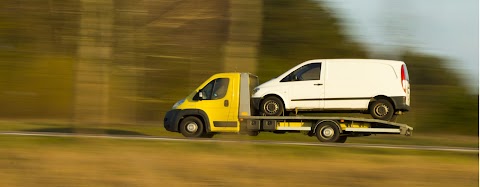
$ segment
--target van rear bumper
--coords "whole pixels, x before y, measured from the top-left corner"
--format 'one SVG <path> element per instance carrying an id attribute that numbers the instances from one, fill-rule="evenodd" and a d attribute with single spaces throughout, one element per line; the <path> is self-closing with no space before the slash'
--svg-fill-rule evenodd
<path id="1" fill-rule="evenodd" d="M 392 101 L 393 100 L 395 108 L 398 111 L 409 111 L 411 106 L 407 105 L 406 101 L 406 97 L 404 96 L 400 96 L 396 97 L 391 97 Z"/>

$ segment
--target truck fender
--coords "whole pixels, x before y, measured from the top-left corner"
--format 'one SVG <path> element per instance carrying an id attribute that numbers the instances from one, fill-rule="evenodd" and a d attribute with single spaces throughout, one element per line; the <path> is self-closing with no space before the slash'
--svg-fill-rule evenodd
<path id="1" fill-rule="evenodd" d="M 178 118 L 176 125 L 178 129 L 182 119 L 189 116 L 195 116 L 199 118 L 204 124 L 204 125 L 206 132 L 211 132 L 209 119 L 207 114 L 202 110 L 198 109 L 185 109 L 183 110 L 182 110 L 180 115 L 177 116 Z"/>

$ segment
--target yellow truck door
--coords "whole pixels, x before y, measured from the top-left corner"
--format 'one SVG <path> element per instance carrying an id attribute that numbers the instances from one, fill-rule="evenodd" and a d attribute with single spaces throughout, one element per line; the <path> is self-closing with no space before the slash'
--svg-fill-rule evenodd
<path id="1" fill-rule="evenodd" d="M 203 87 L 198 90 L 198 93 L 193 100 L 197 100 L 196 104 L 196 108 L 203 110 L 208 116 L 210 124 L 204 124 L 210 126 L 210 130 L 213 132 L 238 132 L 238 114 L 236 115 L 237 110 L 235 110 L 238 106 L 238 83 L 240 77 L 238 73 L 225 73 L 212 76 Z"/>

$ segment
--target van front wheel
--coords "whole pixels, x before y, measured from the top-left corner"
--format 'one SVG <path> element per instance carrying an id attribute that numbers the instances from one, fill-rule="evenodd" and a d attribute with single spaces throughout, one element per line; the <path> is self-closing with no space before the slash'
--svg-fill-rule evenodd
<path id="1" fill-rule="evenodd" d="M 261 102 L 260 109 L 260 110 L 263 115 L 270 116 L 280 116 L 283 114 L 284 110 L 283 102 L 279 98 L 274 96 L 271 96 L 266 98 Z"/>
<path id="2" fill-rule="evenodd" d="M 383 99 L 379 99 L 370 104 L 369 111 L 371 115 L 374 119 L 377 119 L 389 121 L 393 116 L 395 111 L 393 105 L 387 100 Z"/>

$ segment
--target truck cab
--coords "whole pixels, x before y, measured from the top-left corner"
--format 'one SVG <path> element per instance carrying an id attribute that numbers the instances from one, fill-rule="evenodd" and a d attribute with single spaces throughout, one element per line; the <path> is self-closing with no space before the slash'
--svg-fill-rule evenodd
<path id="1" fill-rule="evenodd" d="M 165 120 L 165 128 L 170 131 L 177 132 L 181 132 L 184 136 L 191 137 L 199 137 L 212 134 L 216 132 L 239 132 L 240 128 L 239 120 L 239 111 L 240 103 L 245 101 L 249 102 L 250 98 L 249 91 L 258 85 L 258 80 L 256 76 L 248 73 L 220 73 L 212 76 L 203 83 L 185 98 L 177 102 L 169 112 L 167 112 Z M 250 109 L 245 109 L 243 115 L 250 115 Z M 247 93 L 240 97 L 241 89 Z"/>

